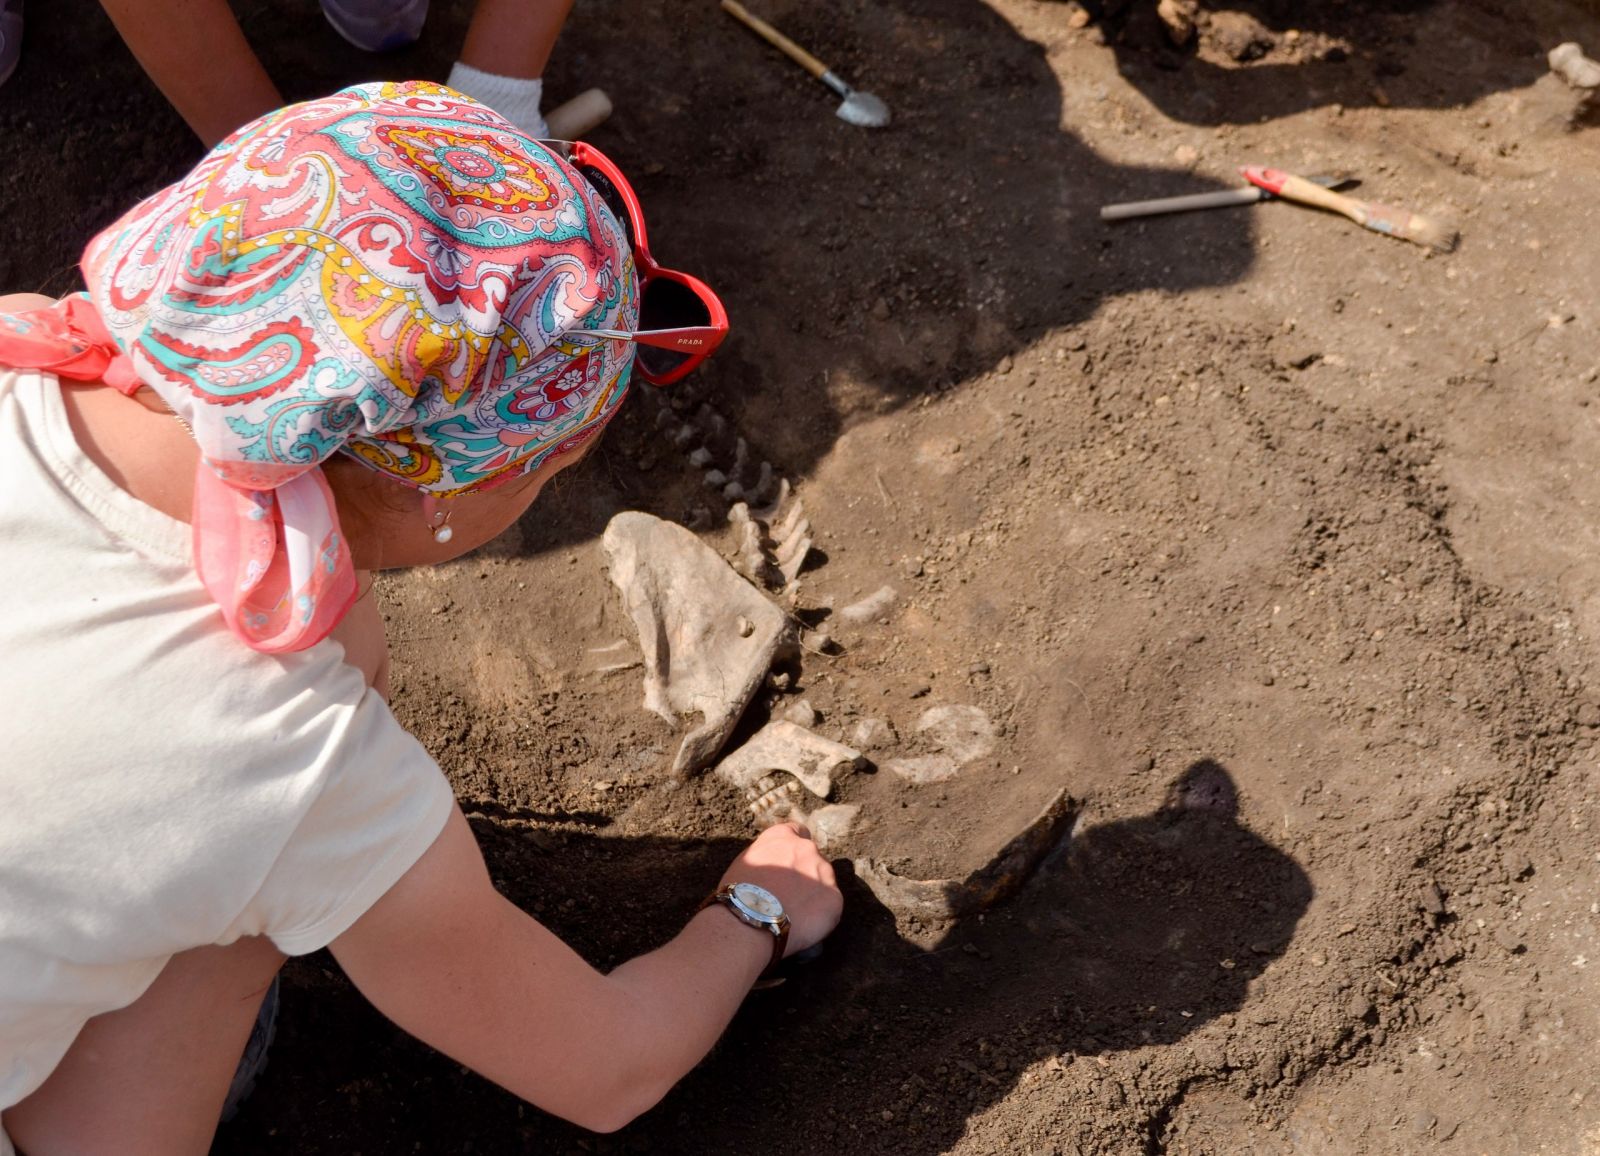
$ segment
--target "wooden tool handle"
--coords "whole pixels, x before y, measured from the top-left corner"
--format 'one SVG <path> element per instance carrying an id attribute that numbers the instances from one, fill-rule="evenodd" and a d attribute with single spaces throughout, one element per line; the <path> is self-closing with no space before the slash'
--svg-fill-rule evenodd
<path id="1" fill-rule="evenodd" d="M 747 11 L 737 0 L 721 0 L 721 8 L 806 69 L 811 75 L 819 79 L 829 71 L 828 66 L 770 25 Z"/>
<path id="2" fill-rule="evenodd" d="M 1301 177 L 1273 169 L 1247 166 L 1239 170 L 1251 183 L 1283 198 L 1339 213 L 1364 224 L 1361 202 L 1333 192 Z"/>
<path id="3" fill-rule="evenodd" d="M 545 116 L 552 140 L 577 140 L 605 121 L 613 112 L 613 105 L 606 93 L 598 88 L 591 88 L 552 110 Z"/>

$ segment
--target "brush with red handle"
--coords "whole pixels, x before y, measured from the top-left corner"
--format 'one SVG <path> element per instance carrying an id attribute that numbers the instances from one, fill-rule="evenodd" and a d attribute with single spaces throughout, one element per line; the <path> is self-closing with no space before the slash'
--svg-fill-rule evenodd
<path id="1" fill-rule="evenodd" d="M 1246 165 L 1239 171 L 1251 183 L 1280 197 L 1339 213 L 1370 230 L 1447 252 L 1454 248 L 1458 235 L 1456 229 L 1447 223 L 1406 210 L 1358 200 L 1323 188 L 1303 178 L 1279 170 Z"/>

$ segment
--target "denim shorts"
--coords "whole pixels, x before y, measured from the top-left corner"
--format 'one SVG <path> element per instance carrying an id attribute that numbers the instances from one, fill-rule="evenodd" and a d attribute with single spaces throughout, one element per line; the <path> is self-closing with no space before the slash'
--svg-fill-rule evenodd
<path id="1" fill-rule="evenodd" d="M 269 1050 L 274 1039 L 280 998 L 280 980 L 275 976 L 260 1006 L 256 1020 L 230 1085 L 221 1115 L 221 1122 L 226 1123 L 232 1120 L 251 1093 L 267 1065 Z"/>

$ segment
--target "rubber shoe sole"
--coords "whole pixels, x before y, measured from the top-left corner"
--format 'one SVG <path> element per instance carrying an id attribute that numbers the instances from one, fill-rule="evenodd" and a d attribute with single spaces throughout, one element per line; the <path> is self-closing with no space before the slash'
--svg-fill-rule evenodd
<path id="1" fill-rule="evenodd" d="M 405 48 L 419 40 L 429 5 L 428 0 L 321 0 L 321 8 L 328 21 L 345 40 L 364 51 L 379 53 Z"/>
<path id="2" fill-rule="evenodd" d="M 20 61 L 23 26 L 22 0 L 0 0 L 0 84 L 4 84 L 12 75 Z"/>

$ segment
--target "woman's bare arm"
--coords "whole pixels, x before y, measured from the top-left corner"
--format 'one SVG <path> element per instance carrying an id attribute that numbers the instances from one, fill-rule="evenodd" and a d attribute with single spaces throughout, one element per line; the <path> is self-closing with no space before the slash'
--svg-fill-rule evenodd
<path id="1" fill-rule="evenodd" d="M 102 5 L 137 61 L 208 149 L 239 126 L 284 104 L 281 96 L 245 38 L 227 0 L 102 0 Z"/>
<path id="2" fill-rule="evenodd" d="M 361 992 L 405 1030 L 541 1108 L 596 1131 L 613 1131 L 656 1103 L 714 1044 L 770 958 L 771 941 L 765 932 L 746 926 L 719 904 L 701 912 L 669 943 L 606 974 L 596 971 L 552 933 L 495 892 L 470 828 L 457 810 L 433 847 L 367 914 L 331 946 L 334 954 Z M 723 880 L 756 882 L 779 896 L 792 921 L 791 952 L 817 942 L 836 924 L 842 904 L 830 867 L 799 829 L 784 824 L 764 832 L 726 872 Z M 596 920 L 625 918 L 602 904 L 588 914 Z"/>
<path id="3" fill-rule="evenodd" d="M 344 646 L 346 661 L 361 670 L 368 683 L 386 703 L 389 699 L 390 657 L 384 622 L 373 585 L 373 574 L 369 571 L 357 571 L 356 577 L 361 595 L 350 611 L 332 630 L 330 637 Z"/>

